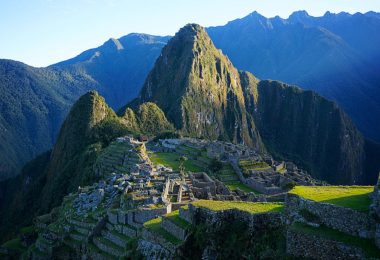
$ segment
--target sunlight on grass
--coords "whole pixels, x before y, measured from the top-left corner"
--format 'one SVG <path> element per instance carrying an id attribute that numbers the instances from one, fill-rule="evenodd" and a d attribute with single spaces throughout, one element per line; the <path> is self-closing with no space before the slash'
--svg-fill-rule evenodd
<path id="1" fill-rule="evenodd" d="M 259 213 L 276 212 L 281 212 L 283 209 L 283 203 L 263 203 L 253 202 L 231 201 L 220 201 L 204 200 L 201 200 L 190 203 L 197 207 L 201 207 L 209 209 L 215 211 L 219 211 L 231 209 L 236 209 L 247 212 L 255 214 Z"/>
<path id="2" fill-rule="evenodd" d="M 369 210 L 370 200 L 369 196 L 373 191 L 373 186 L 297 186 L 288 193 L 294 194 L 306 199 L 312 200 L 317 202 L 321 202 L 333 204 L 339 206 L 350 208 L 359 211 L 366 212 Z"/>
<path id="3" fill-rule="evenodd" d="M 156 165 L 160 164 L 165 166 L 170 167 L 174 170 L 177 171 L 179 170 L 180 160 L 179 162 L 180 155 L 176 153 L 157 152 L 155 153 L 150 154 L 150 160 Z M 194 161 L 190 160 L 186 160 L 188 161 L 185 161 L 183 165 L 184 165 L 186 171 L 199 172 L 203 171 L 203 169 L 197 165 L 196 165 Z"/>

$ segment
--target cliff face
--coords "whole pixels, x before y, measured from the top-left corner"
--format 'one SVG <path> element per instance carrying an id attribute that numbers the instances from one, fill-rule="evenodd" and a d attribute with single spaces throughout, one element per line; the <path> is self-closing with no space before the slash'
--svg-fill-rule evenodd
<path id="1" fill-rule="evenodd" d="M 250 109 L 260 132 L 261 137 L 269 151 L 278 156 L 288 158 L 304 165 L 317 177 L 332 183 L 344 183 L 348 184 L 359 183 L 363 177 L 362 165 L 364 160 L 364 139 L 344 112 L 334 103 L 325 99 L 311 91 L 304 91 L 296 87 L 292 87 L 276 81 L 260 81 L 257 86 L 257 98 L 253 105 L 254 109 Z"/>
<path id="2" fill-rule="evenodd" d="M 263 149 L 262 143 L 258 134 L 254 123 L 251 117 L 247 115 L 240 76 L 229 60 L 218 50 L 214 46 L 204 29 L 198 25 L 190 24 L 181 29 L 169 42 L 162 52 L 153 69 L 148 76 L 138 99 L 133 103 L 142 103 L 148 101 L 156 103 L 166 114 L 169 120 L 173 122 L 176 127 L 188 135 L 213 139 L 219 139 L 242 143 L 258 148 Z"/>

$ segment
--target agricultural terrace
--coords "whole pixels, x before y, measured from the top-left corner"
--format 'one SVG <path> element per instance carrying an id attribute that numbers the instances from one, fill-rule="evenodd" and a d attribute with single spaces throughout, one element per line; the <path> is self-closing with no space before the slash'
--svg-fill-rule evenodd
<path id="1" fill-rule="evenodd" d="M 323 226 L 317 227 L 313 227 L 309 225 L 301 223 L 296 223 L 290 226 L 290 230 L 298 232 L 322 237 L 328 239 L 341 242 L 349 245 L 357 247 L 362 249 L 364 254 L 369 258 L 373 257 L 376 258 L 380 255 L 380 249 L 378 249 L 372 240 L 358 237 L 352 236 L 330 228 Z"/>
<path id="2" fill-rule="evenodd" d="M 153 219 L 144 223 L 144 228 L 157 235 L 160 236 L 166 240 L 174 245 L 178 245 L 182 242 L 180 240 L 175 237 L 167 231 L 161 226 L 162 220 L 161 216 L 157 218 Z"/>
<path id="3" fill-rule="evenodd" d="M 239 166 L 242 170 L 244 175 L 249 175 L 250 173 L 250 171 L 263 171 L 271 169 L 271 165 L 270 167 L 266 162 L 261 161 L 247 160 L 240 160 L 239 162 Z"/>
<path id="4" fill-rule="evenodd" d="M 297 186 L 288 193 L 294 194 L 306 199 L 311 200 L 318 202 L 328 203 L 343 207 L 350 208 L 358 211 L 367 212 L 371 203 L 369 195 L 373 192 L 373 186 Z"/>
<path id="5" fill-rule="evenodd" d="M 193 206 L 206 208 L 215 211 L 219 211 L 232 209 L 236 209 L 254 214 L 273 212 L 281 212 L 283 209 L 283 203 L 263 203 L 253 202 L 231 201 L 218 201 L 204 200 L 200 200 L 191 203 Z"/>

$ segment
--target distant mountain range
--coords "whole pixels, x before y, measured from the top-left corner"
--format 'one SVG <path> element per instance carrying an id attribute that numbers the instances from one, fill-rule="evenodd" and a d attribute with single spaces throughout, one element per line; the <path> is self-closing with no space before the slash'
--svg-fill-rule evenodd
<path id="1" fill-rule="evenodd" d="M 327 13 L 322 17 L 312 17 L 303 11 L 292 14 L 288 19 L 274 18 L 266 18 L 255 12 L 244 18 L 233 21 L 223 26 L 206 29 L 215 45 L 223 51 L 237 68 L 249 71 L 261 79 L 276 79 L 299 85 L 303 88 L 314 90 L 326 97 L 336 101 L 350 116 L 366 137 L 380 142 L 380 73 L 379 50 L 380 36 L 376 33 L 380 27 L 379 14 L 374 12 L 352 15 L 345 13 L 335 14 Z M 94 89 L 104 96 L 108 104 L 116 110 L 137 96 L 148 74 L 170 37 L 162 37 L 143 34 L 131 34 L 118 39 L 111 39 L 100 47 L 86 51 L 74 58 L 43 68 L 34 68 L 21 63 L 7 60 L 0 60 L 0 160 L 0 179 L 16 175 L 23 164 L 38 154 L 51 148 L 54 143 L 60 127 L 71 106 L 78 97 L 89 90 Z"/>

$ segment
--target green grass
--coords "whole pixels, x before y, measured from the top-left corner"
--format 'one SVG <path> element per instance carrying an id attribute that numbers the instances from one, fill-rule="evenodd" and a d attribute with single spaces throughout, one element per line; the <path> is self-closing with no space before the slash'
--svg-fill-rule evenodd
<path id="1" fill-rule="evenodd" d="M 244 184 L 239 181 L 235 181 L 231 182 L 226 182 L 225 184 L 231 191 L 235 191 L 238 188 L 243 191 L 246 192 L 252 192 L 256 194 L 261 194 L 261 193 Z"/>
<path id="2" fill-rule="evenodd" d="M 298 195 L 300 197 L 318 202 L 328 203 L 343 207 L 350 208 L 358 211 L 365 212 L 369 211 L 370 200 L 369 196 L 373 191 L 373 186 L 295 186 L 289 193 Z"/>
<path id="3" fill-rule="evenodd" d="M 159 217 L 160 218 L 153 219 L 144 223 L 144 227 L 150 231 L 157 234 L 161 236 L 167 241 L 173 244 L 174 245 L 178 245 L 182 242 L 164 229 L 161 226 L 162 219 Z"/>
<path id="4" fill-rule="evenodd" d="M 160 164 L 165 166 L 170 167 L 174 170 L 177 171 L 179 170 L 180 160 L 179 162 L 180 155 L 176 153 L 156 152 L 158 153 L 154 153 L 150 154 L 150 159 L 155 165 Z M 203 169 L 197 165 L 196 165 L 195 161 L 189 159 L 183 163 L 184 166 L 186 171 L 199 172 L 204 171 L 204 169 Z"/>
<path id="5" fill-rule="evenodd" d="M 252 202 L 230 201 L 220 201 L 204 200 L 200 200 L 190 203 L 197 207 L 201 207 L 209 209 L 215 211 L 219 211 L 231 209 L 236 209 L 254 214 L 262 213 L 275 212 L 281 212 L 283 209 L 283 203 L 264 203 Z"/>
<path id="6" fill-rule="evenodd" d="M 27 248 L 23 246 L 21 242 L 21 240 L 20 238 L 17 238 L 10 240 L 6 242 L 2 245 L 2 247 L 12 249 L 18 251 L 25 251 L 26 249 Z"/>
<path id="7" fill-rule="evenodd" d="M 179 210 L 176 210 L 164 216 L 172 222 L 179 227 L 181 227 L 183 229 L 188 229 L 191 224 L 189 223 L 185 220 L 179 217 Z"/>
<path id="8" fill-rule="evenodd" d="M 26 234 L 24 235 L 29 234 L 30 234 L 34 232 L 35 232 L 35 227 L 33 226 L 28 226 L 21 228 L 20 231 L 21 234 Z"/>
<path id="9" fill-rule="evenodd" d="M 307 233 L 307 234 L 319 236 L 336 241 L 342 242 L 353 246 L 361 248 L 366 256 L 367 257 L 380 257 L 380 250 L 375 246 L 374 242 L 369 239 L 359 238 L 361 237 L 355 237 L 327 227 L 322 226 L 318 227 L 312 227 L 308 225 L 301 223 L 295 223 L 289 228 L 292 230 L 303 233 Z"/>

